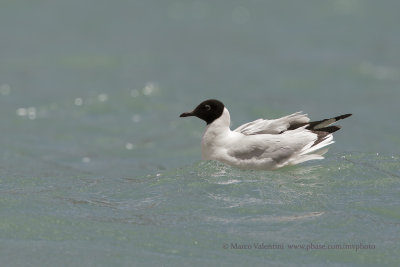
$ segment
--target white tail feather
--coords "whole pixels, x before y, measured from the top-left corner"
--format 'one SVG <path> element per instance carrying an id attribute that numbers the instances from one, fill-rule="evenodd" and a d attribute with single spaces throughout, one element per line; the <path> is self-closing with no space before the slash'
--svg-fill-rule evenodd
<path id="1" fill-rule="evenodd" d="M 313 160 L 317 160 L 324 159 L 323 155 L 328 151 L 328 148 L 322 149 L 323 148 L 333 143 L 334 143 L 333 138 L 334 137 L 330 134 L 330 135 L 326 136 L 324 140 L 317 144 L 317 145 L 313 146 L 313 143 L 311 143 L 306 146 L 300 151 L 298 155 L 288 162 L 289 165 L 295 165 L 306 161 Z"/>
<path id="2" fill-rule="evenodd" d="M 313 160 L 317 160 L 324 159 L 324 157 L 320 155 L 316 154 L 311 154 L 309 155 L 303 155 L 295 158 L 289 161 L 289 165 L 295 165 L 306 161 Z"/>
<path id="3" fill-rule="evenodd" d="M 310 154 L 311 153 L 329 145 L 333 143 L 334 143 L 333 138 L 334 137 L 330 134 L 331 135 L 327 135 L 324 140 L 317 144 L 318 145 L 312 146 L 314 144 L 311 144 L 311 146 L 308 146 L 304 148 L 302 149 L 304 150 L 300 151 L 300 155 Z"/>

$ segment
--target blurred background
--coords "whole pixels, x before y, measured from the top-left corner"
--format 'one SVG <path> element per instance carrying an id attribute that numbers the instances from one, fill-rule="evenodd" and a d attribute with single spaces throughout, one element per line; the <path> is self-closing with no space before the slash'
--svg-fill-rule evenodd
<path id="1" fill-rule="evenodd" d="M 400 2 L 395 0 L 269 1 L 208 1 L 152 0 L 140 1 L 68 0 L 1 0 L 0 6 L 0 185 L 5 193 L 20 192 L 27 197 L 23 210 L 41 210 L 42 205 L 31 207 L 29 203 L 44 190 L 75 190 L 78 177 L 102 177 L 112 189 L 112 178 L 143 177 L 190 166 L 201 159 L 200 142 L 205 123 L 197 119 L 180 119 L 178 114 L 192 109 L 203 100 L 213 98 L 223 101 L 230 111 L 233 127 L 258 118 L 274 118 L 302 110 L 315 120 L 351 112 L 354 116 L 342 122 L 343 129 L 335 135 L 336 141 L 330 151 L 331 158 L 342 153 L 373 153 L 393 158 L 399 153 L 400 139 L 399 107 L 400 93 Z M 11 216 L 16 209 L 22 210 L 17 195 L 12 203 L 4 192 L 5 209 L 9 208 L 9 225 L 25 217 Z M 18 236 L 28 225 L 12 230 L 0 224 L 0 232 L 3 238 Z M 55 210 L 60 209 L 50 196 L 47 203 Z M 20 238 L 24 240 L 28 235 L 21 234 Z"/>

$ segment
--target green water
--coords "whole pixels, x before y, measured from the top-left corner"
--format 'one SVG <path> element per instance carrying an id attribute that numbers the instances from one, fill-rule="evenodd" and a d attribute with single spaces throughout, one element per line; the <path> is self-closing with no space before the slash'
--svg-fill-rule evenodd
<path id="1" fill-rule="evenodd" d="M 400 203 L 400 124 L 398 119 L 400 94 L 400 22 L 398 1 L 246 1 L 93 1 L 19 1 L 0 1 L 0 260 L 2 266 L 347 266 L 397 266 L 399 261 Z M 315 120 L 350 112 L 355 115 L 340 123 L 344 128 L 337 133 L 326 159 L 272 172 L 243 171 L 215 162 L 201 162 L 200 142 L 205 123 L 197 119 L 179 119 L 178 115 L 208 98 L 221 99 L 230 110 L 233 127 L 261 117 L 274 118 L 302 110 Z M 303 245 L 310 248 L 289 248 L 294 245 Z"/>

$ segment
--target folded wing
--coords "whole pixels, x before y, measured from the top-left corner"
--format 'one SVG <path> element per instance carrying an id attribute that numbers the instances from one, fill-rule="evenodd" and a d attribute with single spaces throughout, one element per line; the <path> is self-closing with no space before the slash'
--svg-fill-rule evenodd
<path id="1" fill-rule="evenodd" d="M 273 169 L 289 165 L 294 165 L 308 160 L 323 159 L 323 156 L 328 150 L 327 146 L 334 143 L 332 133 L 340 129 L 340 126 L 331 125 L 339 121 L 352 115 L 346 114 L 331 118 L 311 122 L 307 115 L 301 112 L 298 112 L 278 119 L 270 120 L 260 119 L 244 124 L 233 131 L 241 134 L 240 140 L 236 140 L 235 145 L 229 146 L 226 162 L 230 163 L 236 166 L 245 168 L 249 166 L 255 169 Z"/>
<path id="2" fill-rule="evenodd" d="M 233 131 L 238 132 L 245 135 L 268 134 L 279 134 L 287 130 L 292 129 L 298 128 L 298 127 L 306 124 L 311 120 L 306 116 L 308 115 L 301 112 L 297 112 L 290 115 L 277 119 L 269 120 L 259 119 L 242 125 Z"/>
<path id="3" fill-rule="evenodd" d="M 323 154 L 327 152 L 327 149 L 321 149 L 333 143 L 331 134 L 327 134 L 320 140 L 318 134 L 306 129 L 306 125 L 293 130 L 284 132 L 280 134 L 245 135 L 235 146 L 230 146 L 228 150 L 229 161 L 236 166 L 250 166 L 256 169 L 274 169 L 288 165 L 292 165 L 309 160 L 316 159 L 323 159 Z"/>

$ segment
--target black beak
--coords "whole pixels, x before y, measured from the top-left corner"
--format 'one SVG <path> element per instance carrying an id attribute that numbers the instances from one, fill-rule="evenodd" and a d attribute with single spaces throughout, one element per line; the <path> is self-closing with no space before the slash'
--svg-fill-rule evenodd
<path id="1" fill-rule="evenodd" d="M 180 117 L 185 117 L 192 116 L 196 116 L 192 113 L 194 112 L 185 112 L 181 114 Z"/>

